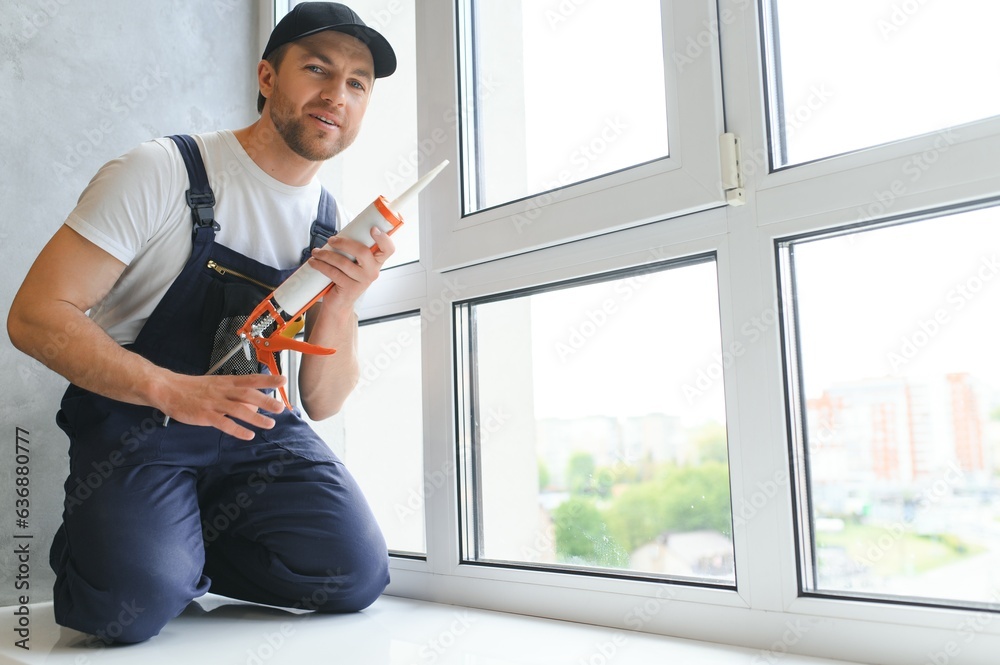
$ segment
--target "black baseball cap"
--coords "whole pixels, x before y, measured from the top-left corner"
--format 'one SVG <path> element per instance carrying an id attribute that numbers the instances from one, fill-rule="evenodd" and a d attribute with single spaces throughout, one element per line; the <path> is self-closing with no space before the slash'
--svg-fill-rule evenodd
<path id="1" fill-rule="evenodd" d="M 354 36 L 366 45 L 371 53 L 374 65 L 374 77 L 379 78 L 391 75 L 397 67 L 395 54 L 390 44 L 380 33 L 366 25 L 355 11 L 342 4 L 331 2 L 304 2 L 297 5 L 279 21 L 273 30 L 261 58 L 266 59 L 273 51 L 283 45 L 322 31 L 332 30 Z"/>

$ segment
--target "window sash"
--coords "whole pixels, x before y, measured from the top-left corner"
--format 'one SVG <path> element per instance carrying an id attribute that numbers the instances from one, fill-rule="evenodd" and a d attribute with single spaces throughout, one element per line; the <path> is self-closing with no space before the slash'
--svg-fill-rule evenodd
<path id="1" fill-rule="evenodd" d="M 940 225 L 950 216 L 980 211 L 1000 219 L 999 196 L 969 205 L 953 205 L 925 211 L 921 214 L 887 218 L 881 222 L 858 227 L 849 226 L 842 230 L 806 232 L 776 241 L 776 246 L 782 315 L 782 336 L 787 373 L 786 393 L 789 437 L 792 449 L 794 471 L 792 481 L 795 500 L 795 525 L 799 555 L 799 594 L 805 597 L 866 600 L 904 606 L 953 608 L 962 611 L 982 610 L 1000 612 L 1000 603 L 993 601 L 989 603 L 939 595 L 921 595 L 917 593 L 855 590 L 824 587 L 818 580 L 819 569 L 817 535 L 814 531 L 815 505 L 810 458 L 814 454 L 810 438 L 813 428 L 808 424 L 806 390 L 801 368 L 804 339 L 797 306 L 802 299 L 797 283 L 795 247 L 799 243 L 843 237 L 860 232 L 859 242 L 864 242 L 864 233 L 899 226 L 904 231 L 907 226 L 928 223 Z M 906 475 L 908 468 L 912 476 L 892 481 L 912 489 L 923 482 L 935 481 L 934 492 L 945 470 L 934 476 L 925 475 L 932 470 L 912 458 L 909 467 L 902 463 L 892 470 Z M 913 375 L 904 372 L 894 379 L 908 386 L 930 385 L 931 380 L 944 379 L 944 375 Z M 947 322 L 964 310 L 965 300 L 957 308 L 950 298 L 946 303 L 935 301 L 940 306 L 936 311 L 945 313 Z M 912 526 L 911 521 L 903 517 L 892 526 Z M 878 551 L 870 559 L 875 563 L 890 551 Z M 924 450 L 942 455 L 940 446 L 932 446 Z M 967 369 L 972 376 L 984 376 L 971 367 Z M 923 413 L 919 404 L 912 413 Z M 983 445 L 990 446 L 987 433 Z M 980 270 L 985 264 L 979 263 L 973 267 Z M 1000 590 L 993 596 L 1000 598 Z M 942 407 L 935 401 L 932 406 Z"/>
<path id="2" fill-rule="evenodd" d="M 485 548 L 486 530 L 497 531 L 499 526 L 484 519 L 485 474 L 494 479 L 497 472 L 487 467 L 482 447 L 485 442 L 483 422 L 489 437 L 487 406 L 481 404 L 482 395 L 496 389 L 482 384 L 480 334 L 483 330 L 476 310 L 497 302 L 510 302 L 593 285 L 636 284 L 629 280 L 656 277 L 675 281 L 684 269 L 708 265 L 717 274 L 717 257 L 712 253 L 660 261 L 656 260 L 655 254 L 649 255 L 653 262 L 634 268 L 601 273 L 597 275 L 478 298 L 454 304 L 454 317 L 456 322 L 455 343 L 457 348 L 458 412 L 462 414 L 459 439 L 462 503 L 460 507 L 463 517 L 461 521 L 463 530 L 461 562 L 524 569 L 537 569 L 568 573 L 583 573 L 600 576 L 654 580 L 709 587 L 735 588 L 735 580 L 702 576 L 687 576 L 674 572 L 658 572 L 647 568 L 615 567 L 585 564 L 543 563 L 524 559 L 497 557 Z M 683 381 L 688 389 L 695 380 L 686 373 L 677 373 L 669 379 L 680 389 Z M 727 463 L 727 481 L 724 491 L 730 496 L 729 523 L 731 529 L 731 495 L 728 481 L 729 471 Z M 661 414 L 666 418 L 680 418 L 680 410 Z M 705 307 L 718 307 L 715 299 Z M 615 301 L 615 307 L 622 306 L 624 301 Z M 497 435 L 503 436 L 503 422 Z M 512 357 L 510 362 L 519 362 L 519 357 Z M 527 334 L 533 337 L 533 327 Z M 491 512 L 496 513 L 495 502 Z"/>
<path id="3" fill-rule="evenodd" d="M 724 126 L 721 98 L 721 78 L 717 47 L 713 47 L 714 3 L 710 0 L 681 3 L 664 2 L 660 5 L 664 18 L 664 51 L 670 157 L 463 216 L 455 212 L 462 210 L 462 196 L 468 194 L 461 166 L 450 169 L 440 176 L 449 178 L 452 186 L 435 198 L 428 213 L 435 219 L 431 233 L 432 246 L 428 266 L 437 270 L 451 269 L 625 228 L 724 205 L 718 142 Z M 429 44 L 425 53 L 445 70 L 459 73 L 461 85 L 439 76 L 422 81 L 429 94 L 420 96 L 428 108 L 421 135 L 441 137 L 439 154 L 452 155 L 454 164 L 463 164 L 468 142 L 461 146 L 458 140 L 475 112 L 460 95 L 476 82 L 468 80 L 468 69 L 459 67 L 459 55 L 464 49 L 445 48 L 455 42 L 455 25 L 465 29 L 468 19 L 461 11 L 464 1 L 427 0 L 441 21 L 426 26 Z M 689 39 L 708 39 L 707 46 L 690 46 Z"/>

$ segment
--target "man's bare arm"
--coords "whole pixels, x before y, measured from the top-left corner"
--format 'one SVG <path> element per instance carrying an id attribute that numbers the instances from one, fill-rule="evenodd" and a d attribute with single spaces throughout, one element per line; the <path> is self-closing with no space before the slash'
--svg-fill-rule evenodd
<path id="1" fill-rule="evenodd" d="M 14 345 L 80 387 L 119 401 L 152 406 L 177 421 L 195 425 L 211 426 L 242 439 L 253 438 L 252 431 L 238 424 L 234 419 L 263 428 L 272 427 L 274 420 L 257 412 L 258 407 L 273 412 L 281 411 L 283 403 L 262 393 L 259 389 L 274 388 L 284 383 L 284 378 L 266 375 L 204 377 L 183 375 L 164 369 L 121 347 L 85 314 L 110 291 L 125 268 L 124 264 L 68 227 L 63 225 L 38 256 L 15 297 L 8 316 L 7 331 Z M 52 339 L 67 340 L 53 353 Z"/>

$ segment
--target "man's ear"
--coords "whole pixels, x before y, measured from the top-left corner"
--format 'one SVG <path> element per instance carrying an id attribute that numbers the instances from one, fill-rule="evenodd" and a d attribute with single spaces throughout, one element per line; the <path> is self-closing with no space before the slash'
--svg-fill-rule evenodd
<path id="1" fill-rule="evenodd" d="M 258 65 L 257 71 L 259 90 L 262 95 L 266 98 L 270 98 L 273 91 L 276 72 L 271 63 L 266 60 L 261 60 Z"/>

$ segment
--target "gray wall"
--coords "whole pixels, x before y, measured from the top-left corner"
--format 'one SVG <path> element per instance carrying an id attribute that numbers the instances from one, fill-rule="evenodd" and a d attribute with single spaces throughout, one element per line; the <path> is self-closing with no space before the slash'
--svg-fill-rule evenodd
<path id="1" fill-rule="evenodd" d="M 256 64 L 258 60 L 258 3 L 253 0 L 5 0 L 0 6 L 0 145 L 0 307 L 4 322 L 13 296 L 35 256 L 71 211 L 79 194 L 100 165 L 144 140 L 173 133 L 192 133 L 245 126 L 256 118 Z M 0 348 L 0 605 L 13 605 L 23 593 L 33 602 L 50 600 L 53 577 L 47 562 L 48 547 L 61 518 L 62 484 L 68 471 L 66 438 L 53 421 L 66 381 L 12 347 L 4 329 Z M 17 528 L 15 511 L 17 427 L 27 432 L 29 507 L 28 528 Z M 14 554 L 14 543 L 29 543 L 29 589 L 16 589 L 19 563 Z M 13 533 L 33 538 L 14 541 Z"/>

